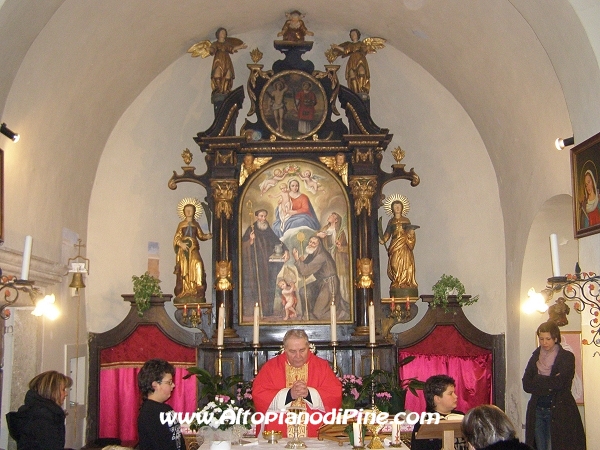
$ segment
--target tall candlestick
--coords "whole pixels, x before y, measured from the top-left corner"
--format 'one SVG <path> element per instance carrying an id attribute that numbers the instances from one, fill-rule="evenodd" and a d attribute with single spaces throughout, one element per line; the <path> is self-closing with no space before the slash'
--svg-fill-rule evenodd
<path id="1" fill-rule="evenodd" d="M 330 311 L 331 333 L 331 342 L 337 342 L 337 320 L 336 307 L 335 303 L 332 302 L 330 307 Z"/>
<path id="2" fill-rule="evenodd" d="M 224 331 L 225 311 L 224 304 L 222 303 L 219 308 L 218 311 L 217 337 L 217 346 L 223 346 L 224 338 Z"/>
<path id="3" fill-rule="evenodd" d="M 259 324 L 260 310 L 258 302 L 257 302 L 254 307 L 254 314 L 253 319 L 254 317 L 253 338 L 253 344 L 258 346 L 259 342 Z"/>
<path id="4" fill-rule="evenodd" d="M 369 343 L 374 344 L 376 343 L 375 322 L 375 313 L 374 306 L 373 302 L 371 302 L 368 307 L 369 330 Z"/>
<path id="5" fill-rule="evenodd" d="M 559 259 L 557 234 L 550 234 L 551 255 L 553 276 L 556 277 L 562 276 L 561 275 Z"/>
<path id="6" fill-rule="evenodd" d="M 22 268 L 21 273 L 21 280 L 28 280 L 30 266 L 30 262 L 32 249 L 32 236 L 27 235 L 25 239 L 23 254 Z"/>

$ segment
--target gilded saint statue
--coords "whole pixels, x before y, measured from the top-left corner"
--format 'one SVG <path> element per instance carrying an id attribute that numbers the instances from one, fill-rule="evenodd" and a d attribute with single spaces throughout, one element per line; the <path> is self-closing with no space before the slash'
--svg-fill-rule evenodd
<path id="1" fill-rule="evenodd" d="M 315 34 L 308 30 L 303 21 L 304 14 L 297 10 L 285 14 L 287 19 L 282 29 L 276 36 L 282 36 L 284 41 L 301 42 L 305 40 L 305 36 L 312 36 Z"/>
<path id="2" fill-rule="evenodd" d="M 378 50 L 384 48 L 385 39 L 377 37 L 370 37 L 360 41 L 361 35 L 359 29 L 352 29 L 349 34 L 351 40 L 340 44 L 331 44 L 331 49 L 333 56 L 337 56 L 348 57 L 345 75 L 348 88 L 358 94 L 368 94 L 370 90 L 370 75 L 369 66 L 366 57 L 367 53 L 374 53 Z"/>
<path id="3" fill-rule="evenodd" d="M 248 46 L 239 39 L 228 37 L 226 28 L 217 28 L 215 35 L 217 40 L 211 43 L 207 40 L 199 42 L 193 45 L 188 51 L 194 57 L 200 56 L 203 58 L 214 55 L 211 73 L 211 86 L 213 94 L 228 94 L 231 90 L 235 76 L 234 69 L 230 55 Z"/>
<path id="4" fill-rule="evenodd" d="M 411 224 L 410 220 L 404 215 L 408 212 L 410 205 L 406 196 L 396 195 L 391 197 L 389 202 L 384 202 L 384 207 L 392 216 L 383 232 L 380 219 L 379 243 L 385 246 L 389 240 L 389 246 L 387 246 L 388 260 L 387 275 L 391 281 L 390 292 L 390 298 L 414 298 L 418 296 L 418 286 L 415 273 L 415 262 L 413 252 L 416 241 L 415 229 L 420 227 Z"/>
<path id="5" fill-rule="evenodd" d="M 173 240 L 173 245 L 176 256 L 175 271 L 176 276 L 175 297 L 174 303 L 200 303 L 205 301 L 206 281 L 206 274 L 204 264 L 199 251 L 199 242 L 208 240 L 212 238 L 212 234 L 203 232 L 198 221 L 201 215 L 202 207 L 198 200 L 191 198 L 185 198 L 178 205 L 179 216 L 183 219 L 179 224 Z"/>

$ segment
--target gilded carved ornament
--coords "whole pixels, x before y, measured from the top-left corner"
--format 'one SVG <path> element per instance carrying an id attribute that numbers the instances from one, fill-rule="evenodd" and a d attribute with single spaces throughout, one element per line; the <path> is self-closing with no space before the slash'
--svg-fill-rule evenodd
<path id="1" fill-rule="evenodd" d="M 211 186 L 213 193 L 213 197 L 215 201 L 215 217 L 220 218 L 224 213 L 227 219 L 231 219 L 232 213 L 232 202 L 234 194 L 237 190 L 237 180 L 217 180 L 215 181 L 211 181 Z"/>
<path id="2" fill-rule="evenodd" d="M 354 198 L 355 213 L 358 217 L 362 212 L 363 208 L 367 210 L 367 215 L 371 216 L 371 200 L 375 192 L 377 185 L 377 181 L 376 177 L 354 177 L 349 181 L 352 194 Z"/>

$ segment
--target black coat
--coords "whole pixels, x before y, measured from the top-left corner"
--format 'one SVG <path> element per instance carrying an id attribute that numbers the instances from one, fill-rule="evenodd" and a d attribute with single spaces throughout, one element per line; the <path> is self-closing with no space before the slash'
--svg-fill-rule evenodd
<path id="1" fill-rule="evenodd" d="M 586 446 L 584 429 L 579 411 L 571 392 L 571 387 L 575 372 L 575 358 L 573 354 L 559 346 L 559 350 L 549 376 L 539 375 L 536 363 L 539 358 L 540 351 L 539 347 L 534 351 L 527 365 L 522 380 L 524 392 L 532 394 L 527 407 L 526 418 L 526 443 L 535 448 L 535 421 L 537 400 L 541 396 L 552 395 L 551 412 L 551 441 L 553 450 L 585 450 Z"/>
<path id="2" fill-rule="evenodd" d="M 532 448 L 524 443 L 520 443 L 516 438 L 511 440 L 500 441 L 480 449 L 478 450 L 532 450 Z"/>
<path id="3" fill-rule="evenodd" d="M 45 398 L 30 389 L 26 394 L 24 403 L 17 412 L 12 412 L 7 414 L 7 420 L 10 434 L 17 442 L 17 448 L 20 450 L 56 450 L 65 448 L 65 413 L 61 407 L 53 401 Z"/>

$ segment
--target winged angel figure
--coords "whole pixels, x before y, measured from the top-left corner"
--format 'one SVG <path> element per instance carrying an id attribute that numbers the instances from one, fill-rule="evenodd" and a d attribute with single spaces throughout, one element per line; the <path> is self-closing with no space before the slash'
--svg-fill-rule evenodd
<path id="1" fill-rule="evenodd" d="M 384 48 L 385 39 L 377 37 L 371 37 L 360 40 L 361 34 L 358 29 L 352 29 L 349 34 L 351 40 L 340 44 L 331 44 L 330 54 L 334 61 L 338 56 L 349 57 L 346 68 L 345 75 L 348 87 L 354 92 L 358 94 L 368 94 L 370 89 L 370 75 L 369 68 L 366 57 L 367 53 L 374 53 L 378 50 Z"/>
<path id="2" fill-rule="evenodd" d="M 211 86 L 213 94 L 226 94 L 230 92 L 235 77 L 233 64 L 229 55 L 248 47 L 245 43 L 239 39 L 228 37 L 226 29 L 221 27 L 215 33 L 217 40 L 211 43 L 207 40 L 199 42 L 190 47 L 187 52 L 192 54 L 192 58 L 200 56 L 203 58 L 214 55 L 213 63 L 211 73 Z"/>

